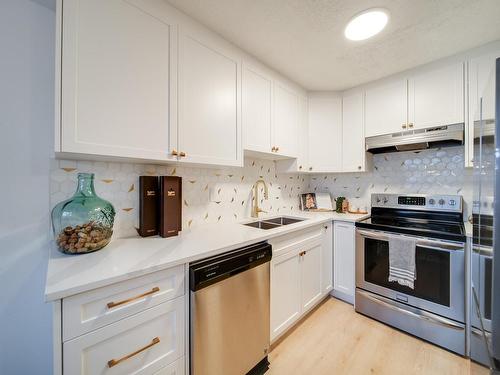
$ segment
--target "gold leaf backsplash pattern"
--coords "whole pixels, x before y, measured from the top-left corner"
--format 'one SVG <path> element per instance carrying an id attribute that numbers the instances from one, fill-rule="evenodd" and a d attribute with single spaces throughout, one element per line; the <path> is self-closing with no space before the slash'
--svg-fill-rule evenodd
<path id="1" fill-rule="evenodd" d="M 463 195 L 466 201 L 466 215 L 470 211 L 472 196 L 472 170 L 463 168 L 464 158 L 464 147 L 454 147 L 416 152 L 394 153 L 374 156 L 372 171 L 364 173 L 354 173 L 307 175 L 277 175 L 274 162 L 266 160 L 246 159 L 244 168 L 200 168 L 180 166 L 165 166 L 110 162 L 98 162 L 63 160 L 52 160 L 50 196 L 52 207 L 60 201 L 68 198 L 75 192 L 77 172 L 91 172 L 96 174 L 95 182 L 97 193 L 114 204 L 117 213 L 114 230 L 115 238 L 135 235 L 138 224 L 138 179 L 140 175 L 177 175 L 183 177 L 183 228 L 187 229 L 208 223 L 239 222 L 249 217 L 253 201 L 251 190 L 255 181 L 262 177 L 269 185 L 269 199 L 261 202 L 262 208 L 270 213 L 285 214 L 298 209 L 298 195 L 307 191 L 328 192 L 333 196 L 346 196 L 354 209 L 370 209 L 370 195 L 377 192 L 398 193 L 415 193 L 458 194 Z"/>
<path id="2" fill-rule="evenodd" d="M 97 162 L 62 160 L 53 160 L 51 170 L 51 207 L 60 201 L 69 198 L 74 192 L 76 185 L 76 177 L 79 172 L 95 173 L 95 187 L 98 195 L 112 202 L 117 212 L 114 229 L 115 238 L 137 235 L 139 198 L 138 180 L 140 175 L 175 175 L 183 177 L 183 228 L 187 229 L 208 223 L 239 222 L 250 216 L 252 202 L 252 189 L 254 182 L 260 178 L 265 180 L 269 188 L 269 200 L 260 200 L 262 209 L 271 213 L 285 213 L 289 210 L 297 210 L 299 205 L 298 193 L 306 191 L 310 179 L 297 175 L 277 175 L 274 161 L 246 159 L 244 168 L 199 168 L 179 166 L 178 167 L 111 162 Z M 260 197 L 263 198 L 263 189 L 259 189 Z"/>
<path id="3" fill-rule="evenodd" d="M 472 192 L 472 170 L 464 168 L 464 146 L 437 149 L 433 149 L 416 152 L 407 152 L 373 155 L 373 167 L 371 171 L 364 173 L 351 173 L 320 175 L 314 175 L 310 177 L 310 186 L 312 191 L 319 192 L 328 192 L 333 196 L 344 196 L 348 198 L 353 209 L 370 209 L 371 193 L 445 194 L 454 194 L 463 195 L 465 202 L 465 215 L 471 210 Z"/>

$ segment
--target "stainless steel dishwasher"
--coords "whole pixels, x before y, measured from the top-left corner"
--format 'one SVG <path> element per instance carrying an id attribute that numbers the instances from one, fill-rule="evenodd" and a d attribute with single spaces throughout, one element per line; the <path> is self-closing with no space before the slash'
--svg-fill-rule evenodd
<path id="1" fill-rule="evenodd" d="M 269 363 L 267 359 L 270 343 L 270 262 L 272 255 L 272 246 L 263 242 L 227 253 L 209 258 L 190 264 L 190 374 L 195 375 L 229 375 L 262 374 L 267 370 Z"/>

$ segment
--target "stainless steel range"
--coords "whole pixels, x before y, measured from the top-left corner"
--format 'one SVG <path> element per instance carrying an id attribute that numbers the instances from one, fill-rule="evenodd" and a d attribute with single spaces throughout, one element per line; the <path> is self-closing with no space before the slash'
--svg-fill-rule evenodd
<path id="1" fill-rule="evenodd" d="M 372 217 L 356 223 L 356 286 L 355 309 L 359 312 L 458 353 L 464 355 L 466 346 L 465 315 L 465 244 L 466 240 L 462 209 L 462 197 L 455 195 L 418 195 L 372 194 Z M 413 288 L 389 280 L 389 242 L 391 237 L 409 239 L 415 243 L 415 278 Z"/>

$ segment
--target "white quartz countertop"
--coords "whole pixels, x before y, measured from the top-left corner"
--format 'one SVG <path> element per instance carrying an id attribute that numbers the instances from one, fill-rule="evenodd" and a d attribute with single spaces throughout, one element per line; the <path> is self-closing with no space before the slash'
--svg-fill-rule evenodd
<path id="1" fill-rule="evenodd" d="M 302 212 L 284 216 L 299 217 L 307 220 L 269 230 L 264 230 L 243 225 L 241 223 L 211 224 L 185 230 L 175 237 L 168 238 L 154 237 L 143 238 L 137 237 L 112 240 L 108 246 L 97 252 L 81 255 L 68 255 L 60 253 L 53 245 L 48 265 L 45 295 L 46 301 L 52 301 L 121 281 L 178 265 L 184 264 L 286 234 L 330 221 L 358 221 L 367 218 L 369 214 L 362 215 L 352 214 L 340 214 L 333 212 L 319 212 L 311 213 Z"/>

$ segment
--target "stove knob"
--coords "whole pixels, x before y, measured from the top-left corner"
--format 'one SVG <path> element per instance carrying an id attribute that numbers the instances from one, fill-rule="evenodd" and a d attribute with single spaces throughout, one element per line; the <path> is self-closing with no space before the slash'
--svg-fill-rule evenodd
<path id="1" fill-rule="evenodd" d="M 384 197 L 383 202 L 385 204 L 387 204 L 388 200 L 388 198 L 386 197 Z"/>
<path id="2" fill-rule="evenodd" d="M 438 201 L 439 205 L 444 205 L 445 204 L 445 200 L 443 199 L 441 199 Z"/>
<path id="3" fill-rule="evenodd" d="M 435 200 L 431 198 L 430 200 L 429 198 L 429 203 L 430 205 L 434 205 L 435 204 Z"/>
<path id="4" fill-rule="evenodd" d="M 377 197 L 376 200 L 377 203 L 380 203 L 381 201 L 380 197 Z"/>
<path id="5" fill-rule="evenodd" d="M 451 206 L 455 206 L 456 205 L 456 201 L 452 199 L 452 200 L 449 201 L 449 205 Z"/>

